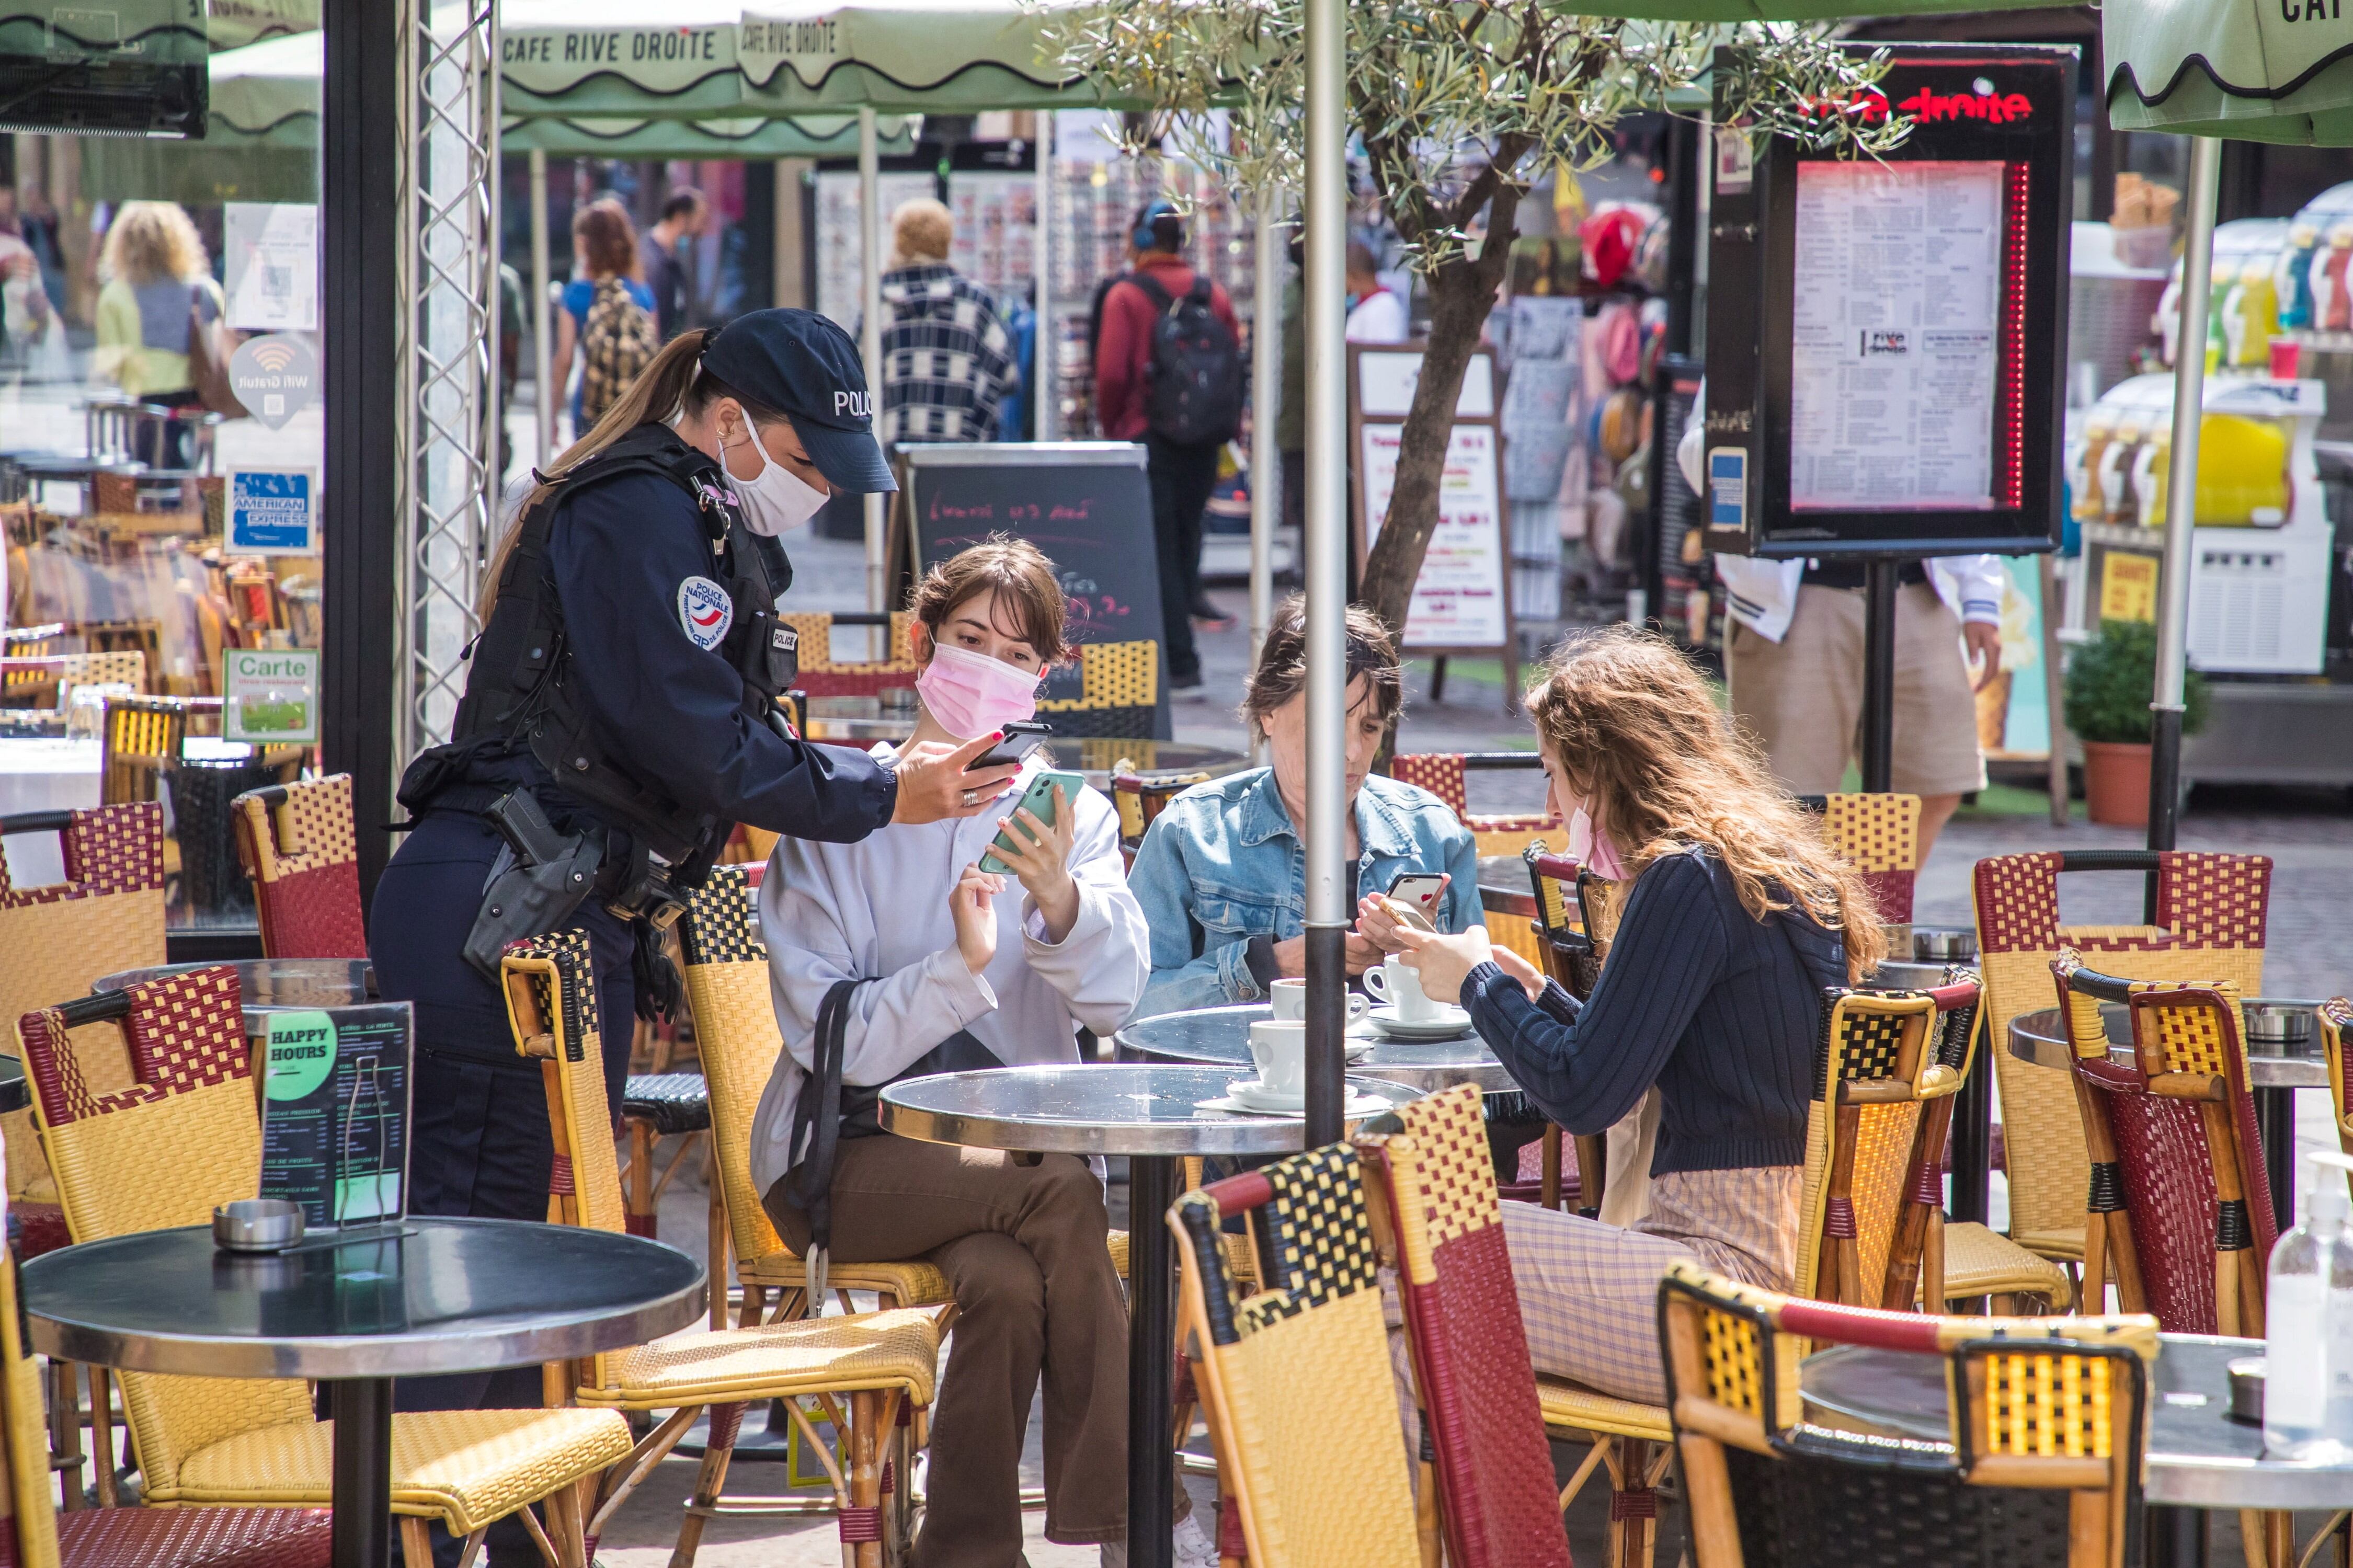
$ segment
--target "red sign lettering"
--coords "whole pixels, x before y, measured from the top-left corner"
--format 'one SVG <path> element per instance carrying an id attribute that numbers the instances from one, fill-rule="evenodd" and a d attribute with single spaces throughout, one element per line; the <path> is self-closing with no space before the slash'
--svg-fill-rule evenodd
<path id="1" fill-rule="evenodd" d="M 1897 106 L 1922 123 L 1977 119 L 1995 125 L 2028 119 L 2033 110 L 2031 100 L 2022 93 L 1989 93 L 1965 92 L 1945 95 L 1921 88 Z"/>

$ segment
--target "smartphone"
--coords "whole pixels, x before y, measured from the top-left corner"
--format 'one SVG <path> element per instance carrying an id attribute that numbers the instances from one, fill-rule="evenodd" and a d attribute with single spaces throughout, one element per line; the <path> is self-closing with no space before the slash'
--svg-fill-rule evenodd
<path id="1" fill-rule="evenodd" d="M 1022 807 L 1029 809 L 1044 826 L 1056 826 L 1053 794 L 1056 784 L 1061 785 L 1065 799 L 1073 806 L 1085 784 L 1084 777 L 1075 773 L 1042 771 L 1034 777 L 1008 817 Z M 1018 847 L 1008 830 L 1001 830 L 978 863 L 980 870 L 994 873 L 1005 873 L 1009 868 L 994 852 L 998 848 L 1016 851 Z"/>
<path id="2" fill-rule="evenodd" d="M 1005 723 L 1003 738 L 997 745 L 967 764 L 967 771 L 1018 764 L 1053 733 L 1050 723 L 1032 721 L 1017 721 Z"/>
<path id="3" fill-rule="evenodd" d="M 1441 874 L 1403 871 L 1394 878 L 1387 891 L 1388 900 L 1421 921 L 1429 930 L 1437 931 L 1436 904 L 1447 880 Z"/>

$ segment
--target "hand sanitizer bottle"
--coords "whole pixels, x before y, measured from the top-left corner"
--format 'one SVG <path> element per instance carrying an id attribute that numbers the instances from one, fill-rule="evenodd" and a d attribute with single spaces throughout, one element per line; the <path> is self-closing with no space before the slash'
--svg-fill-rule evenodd
<path id="1" fill-rule="evenodd" d="M 2301 1224 L 2280 1237 L 2269 1261 L 2264 1433 L 2266 1458 L 2341 1464 L 2353 1456 L 2353 1232 L 2348 1232 L 2353 1200 L 2348 1198 L 2348 1172 L 2353 1172 L 2353 1158 L 2328 1150 L 2309 1153 Z"/>

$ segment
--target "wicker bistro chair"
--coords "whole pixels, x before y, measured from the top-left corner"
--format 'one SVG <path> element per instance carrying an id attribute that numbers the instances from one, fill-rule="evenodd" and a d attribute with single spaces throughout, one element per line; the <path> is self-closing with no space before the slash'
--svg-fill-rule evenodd
<path id="1" fill-rule="evenodd" d="M 2052 1005 L 2049 965 L 2065 945 L 2113 973 L 2147 980 L 2219 979 L 2232 981 L 2247 995 L 2261 994 L 2266 913 L 2272 863 L 2268 858 L 2184 852 L 2074 851 L 1990 858 L 1978 861 L 1972 876 L 1989 1026 L 2001 1106 L 2012 1238 L 2041 1256 L 2063 1261 L 2082 1260 L 2091 1166 L 2074 1085 L 2067 1072 L 2025 1062 L 2006 1048 L 2010 1025 L 2020 1015 Z M 2157 875 L 2156 926 L 2064 927 L 2059 922 L 2058 879 L 2062 873 L 2128 870 Z"/>
<path id="2" fill-rule="evenodd" d="M 327 1510 L 273 1508 L 152 1509 L 103 1507 L 58 1514 L 45 1446 L 40 1377 L 23 1343 L 14 1260 L 0 1257 L 0 1455 L 5 1455 L 5 1484 L 0 1486 L 0 1555 L 16 1568 L 328 1568 L 331 1555 L 331 1515 Z"/>
<path id="3" fill-rule="evenodd" d="M 207 1224 L 214 1205 L 253 1195 L 260 1184 L 261 1142 L 235 970 L 219 967 L 182 973 L 24 1015 L 16 1026 L 38 1120 L 75 1240 L 87 1241 L 142 1230 Z M 227 1380 L 123 1372 L 117 1374 L 150 1504 L 314 1507 L 331 1501 L 332 1426 L 314 1418 L 309 1387 L 300 1380 Z M 543 1500 L 561 1518 L 575 1506 L 576 1487 L 629 1454 L 628 1424 L 608 1410 L 464 1410 L 394 1415 L 392 1500 L 410 1568 L 430 1568 L 427 1521 L 439 1519 L 454 1535 L 470 1538 L 496 1520 Z M 124 1036 L 137 1081 L 108 1093 L 88 1080 L 72 1026 L 111 1022 Z M 575 1531 L 558 1529 L 565 1568 L 584 1568 Z"/>
<path id="4" fill-rule="evenodd" d="M 1384 1118 L 1361 1130 L 1355 1143 L 1375 1199 L 1376 1230 L 1394 1237 L 1400 1300 L 1416 1388 L 1430 1436 L 1448 1561 L 1460 1568 L 1568 1568 L 1570 1559 L 1527 1342 L 1519 1315 L 1477 1088 L 1465 1084 L 1398 1109 L 1394 1131 Z"/>
<path id="5" fill-rule="evenodd" d="M 2267 1262 L 2277 1235 L 2263 1153 L 2253 1110 L 2235 985 L 2223 982 L 2137 982 L 2092 972 L 2073 951 L 2063 949 L 2052 966 L 2075 1055 L 2074 1072 L 2093 1166 L 2085 1227 L 2084 1301 L 2099 1302 L 2111 1278 L 2126 1310 L 2150 1310 L 2169 1331 L 2263 1336 Z M 2133 1065 L 2112 1062 L 2100 1004 L 2128 1005 L 2133 1034 Z"/>
<path id="6" fill-rule="evenodd" d="M 691 1568 L 706 1520 L 715 1514 L 745 1402 L 781 1401 L 833 1484 L 840 1538 L 857 1568 L 881 1568 L 887 1537 L 895 1553 L 905 1539 L 905 1510 L 896 1507 L 887 1532 L 883 1497 L 904 1500 L 884 1467 L 891 1449 L 898 1448 L 896 1476 L 910 1474 L 900 1416 L 931 1402 L 943 1324 L 953 1307 L 789 1321 L 693 1333 L 549 1370 L 578 1403 L 610 1409 L 670 1413 L 607 1479 L 586 1526 L 589 1556 L 605 1524 L 702 1412 L 709 1411 L 709 1441 L 671 1563 Z M 520 1054 L 540 1060 L 557 1152 L 551 1177 L 550 1221 L 620 1232 L 628 1224 L 606 1100 L 593 971 L 586 934 L 575 931 L 513 944 L 503 962 L 507 1004 Z M 841 1458 L 835 1460 L 801 1403 L 812 1399 L 840 1436 Z"/>
<path id="7" fill-rule="evenodd" d="M 766 1215 L 749 1168 L 753 1118 L 782 1048 L 772 1001 L 766 950 L 758 930 L 754 899 L 762 867 L 721 865 L 690 898 L 679 924 L 686 986 L 712 1098 L 714 1190 L 723 1195 L 726 1233 L 712 1252 L 712 1327 L 724 1327 L 726 1261 L 731 1249 L 743 1294 L 738 1323 L 746 1327 L 767 1321 L 770 1292 L 774 1292 L 776 1321 L 797 1316 L 806 1304 L 807 1275 L 801 1259 L 787 1249 Z M 873 1290 L 887 1307 L 944 1304 L 953 1300 L 945 1277 L 929 1262 L 856 1264 L 831 1261 L 826 1273 L 828 1286 L 846 1299 L 849 1290 Z"/>
<path id="8" fill-rule="evenodd" d="M 1893 1313 L 1799 1300 L 1746 1288 L 1679 1261 L 1660 1286 L 1661 1334 L 1698 1568 L 1802 1568 L 1849 1561 L 1974 1568 L 1990 1563 L 2088 1568 L 2123 1568 L 2133 1516 L 2138 1511 L 2147 1424 L 2149 1371 L 2158 1351 L 2158 1325 L 2147 1317 L 1987 1320 Z M 1800 1359 L 1822 1343 L 1946 1356 L 1952 1441 L 1941 1444 L 1835 1431 L 1804 1420 L 1798 1382 Z"/>
<path id="9" fill-rule="evenodd" d="M 1221 1544 L 1221 1556 L 1246 1555 L 1255 1568 L 1422 1568 L 1403 1433 L 1391 1416 L 1396 1394 L 1377 1279 L 1377 1259 L 1357 1154 L 1344 1144 L 1307 1152 L 1181 1195 L 1166 1215 L 1179 1253 L 1179 1332 L 1193 1334 L 1202 1352 L 1194 1370 L 1231 1510 L 1240 1522 L 1241 1553 Z M 1245 1295 L 1227 1266 L 1221 1219 L 1248 1213 L 1260 1251 L 1261 1289 Z"/>
<path id="10" fill-rule="evenodd" d="M 1551 854 L 1540 837 L 1521 851 L 1534 893 L 1539 968 L 1578 999 L 1588 997 L 1598 980 L 1601 963 L 1591 890 L 1601 884 L 1568 856 Z M 1546 1207 L 1557 1209 L 1572 1198 L 1578 1212 L 1591 1217 L 1598 1215 L 1605 1189 L 1607 1168 L 1606 1136 L 1597 1135 L 1567 1140 L 1556 1123 L 1546 1127 L 1540 1152 L 1539 1200 Z M 1575 1170 L 1569 1172 L 1564 1160 L 1565 1146 L 1574 1153 Z"/>
<path id="11" fill-rule="evenodd" d="M 2324 1003 L 2318 1012 L 2324 1056 L 2328 1075 L 2332 1114 L 2341 1146 L 2347 1153 L 2353 1153 L 2353 1110 L 2348 1110 L 2348 1068 L 2353 1068 L 2347 1053 L 2353 1050 L 2353 1001 L 2339 996 Z"/>
<path id="12" fill-rule="evenodd" d="M 1832 847 L 1861 872 L 1883 923 L 1906 926 L 1912 921 L 1916 876 L 1920 867 L 1919 843 L 1920 797 L 1911 794 L 1845 793 L 1820 796 L 1799 796 L 1800 805 L 1821 815 L 1824 837 Z"/>
<path id="13" fill-rule="evenodd" d="M 311 782 L 273 785 L 239 795 L 230 803 L 239 859 L 253 885 L 264 955 L 294 959 L 366 959 L 367 942 L 358 883 L 352 783 L 349 774 L 335 774 Z"/>
<path id="14" fill-rule="evenodd" d="M 1814 1101 L 1809 1110 L 1809 1154 L 1798 1279 L 1815 1299 L 1909 1311 L 1924 1302 L 1934 1311 L 1956 1299 L 2032 1297 L 2062 1308 L 2072 1300 L 2073 1284 L 2064 1270 L 1980 1225 L 1948 1225 L 1944 1215 L 1942 1170 L 1954 1100 L 1971 1065 L 1980 992 L 1975 975 L 1956 968 L 1948 984 L 1933 991 L 1830 990 L 1825 993 Z"/>
<path id="15" fill-rule="evenodd" d="M 10 881 L 5 850 L 0 848 L 0 1017 L 12 1020 L 62 994 L 84 994 L 98 977 L 122 969 L 166 963 L 163 817 L 160 805 L 148 802 L 0 817 L 0 835 L 56 833 L 60 840 L 65 879 L 60 883 L 19 887 Z M 5 1140 L 7 1195 L 17 1256 L 27 1258 L 69 1244 L 70 1238 L 56 1183 L 29 1108 L 0 1115 L 0 1140 Z M 73 1363 L 53 1360 L 50 1363 L 52 1447 L 66 1509 L 78 1510 L 82 1500 L 79 1374 Z M 113 1500 L 111 1373 L 92 1366 L 90 1408 L 100 1501 Z M 101 1095 L 129 1088 L 135 1081 L 128 1057 L 93 1042 L 84 1057 L 85 1079 Z"/>
<path id="16" fill-rule="evenodd" d="M 1057 736 L 1073 738 L 1151 739 L 1155 734 L 1161 694 L 1160 646 L 1155 640 L 1086 643 L 1079 648 L 1079 696 L 1041 695 L 1037 706 L 1039 715 L 1054 725 Z"/>
<path id="17" fill-rule="evenodd" d="M 1390 776 L 1430 791 L 1450 805 L 1475 837 L 1480 856 L 1520 854 L 1541 834 L 1562 832 L 1565 825 L 1550 813 L 1472 813 L 1467 802 L 1467 773 L 1473 770 L 1536 769 L 1542 766 L 1540 754 L 1531 752 L 1399 754 L 1391 759 Z"/>
<path id="18" fill-rule="evenodd" d="M 812 612 L 786 613 L 778 617 L 797 632 L 798 669 L 793 686 L 807 698 L 876 697 L 892 689 L 913 689 L 917 669 L 910 637 L 913 616 L 903 611 L 889 615 L 889 656 L 882 660 L 835 659 L 830 646 L 835 626 L 858 626 L 850 640 L 864 643 L 867 627 L 883 625 L 882 617 L 871 614 Z"/>
<path id="19" fill-rule="evenodd" d="M 1156 773 L 1148 775 L 1122 771 L 1112 775 L 1112 798 L 1117 813 L 1121 847 L 1125 862 L 1130 867 L 1147 830 L 1171 799 L 1195 784 L 1206 782 L 1212 776 L 1205 771 L 1180 774 Z"/>

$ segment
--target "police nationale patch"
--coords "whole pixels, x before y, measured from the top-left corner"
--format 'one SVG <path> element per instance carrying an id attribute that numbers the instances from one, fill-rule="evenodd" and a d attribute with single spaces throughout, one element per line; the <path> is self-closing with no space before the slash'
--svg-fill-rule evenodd
<path id="1" fill-rule="evenodd" d="M 699 575 L 685 578 L 678 588 L 678 608 L 681 626 L 691 641 L 700 648 L 712 651 L 724 639 L 733 623 L 733 604 L 723 586 L 712 580 Z"/>

